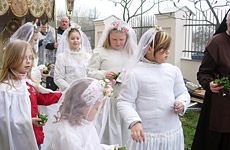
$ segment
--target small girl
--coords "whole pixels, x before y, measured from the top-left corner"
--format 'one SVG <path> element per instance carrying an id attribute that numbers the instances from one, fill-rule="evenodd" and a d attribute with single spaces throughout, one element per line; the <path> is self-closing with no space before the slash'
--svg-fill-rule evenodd
<path id="1" fill-rule="evenodd" d="M 38 48 L 38 34 L 37 21 L 39 20 L 36 20 L 35 23 L 29 22 L 28 22 L 24 24 L 10 37 L 9 42 L 13 41 L 17 39 L 23 40 L 30 43 L 33 50 L 34 56 L 34 65 L 32 69 L 32 77 L 40 82 L 41 82 L 41 78 L 43 75 L 42 71 L 40 71 L 40 68 L 38 66 L 38 54 L 37 56 Z"/>
<path id="2" fill-rule="evenodd" d="M 171 37 L 165 32 L 160 30 L 158 26 L 157 26 L 146 31 L 142 37 L 138 45 L 138 52 L 135 58 L 136 59 L 132 65 L 130 65 L 131 68 L 126 73 L 123 80 L 120 94 L 118 98 L 117 106 L 122 117 L 128 124 L 131 131 L 131 136 L 127 144 L 127 149 L 134 150 L 184 150 L 184 140 L 182 126 L 178 116 L 178 114 L 183 115 L 185 112 L 190 102 L 190 96 L 184 84 L 183 78 L 179 68 L 170 64 L 166 63 L 169 55 L 169 48 L 171 41 Z M 133 104 L 137 107 L 134 110 Z"/>
<path id="3" fill-rule="evenodd" d="M 14 40 L 8 44 L 4 52 L 4 56 L 3 67 L 0 74 L 0 134 L 1 132 L 0 141 L 0 149 L 5 150 L 37 150 L 43 142 L 44 136 L 42 127 L 45 123 L 40 124 L 41 119 L 36 117 L 38 113 L 38 105 L 49 105 L 57 102 L 62 94 L 60 93 L 54 93 L 50 90 L 48 90 L 36 83 L 31 76 L 31 71 L 34 61 L 34 54 L 32 48 L 30 44 L 24 41 L 20 40 Z"/>
<path id="4" fill-rule="evenodd" d="M 86 77 L 86 71 L 91 55 L 91 47 L 89 41 L 87 37 L 78 27 L 73 27 L 73 26 L 67 29 L 66 29 L 61 38 L 57 51 L 57 56 L 55 65 L 54 76 L 54 81 L 57 86 L 58 86 L 60 91 L 64 91 L 74 80 L 84 77 Z"/>
<path id="5" fill-rule="evenodd" d="M 54 133 L 52 140 L 52 144 L 51 149 L 56 150 L 74 150 L 72 149 L 81 150 L 115 150 L 115 145 L 109 145 L 111 146 L 100 144 L 100 140 L 95 127 L 92 121 L 97 118 L 96 116 L 106 110 L 107 108 L 105 104 L 109 95 L 104 92 L 106 89 L 110 94 L 112 91 L 112 87 L 108 85 L 103 81 L 99 81 L 91 78 L 82 78 L 73 82 L 63 95 L 62 98 L 64 99 L 62 104 L 59 109 L 58 114 L 60 113 L 60 115 L 57 119 L 57 124 L 56 122 L 57 127 Z"/>
<path id="6" fill-rule="evenodd" d="M 126 23 L 122 21 L 115 21 L 110 24 L 103 32 L 97 47 L 94 51 L 90 63 L 88 67 L 87 72 L 88 77 L 99 79 L 99 80 L 104 79 L 114 80 L 114 75 L 122 71 L 129 59 L 133 54 L 136 47 L 136 35 L 132 28 Z M 102 139 L 102 143 L 107 144 L 114 144 L 125 145 L 128 139 L 130 132 L 128 131 L 128 127 L 125 123 L 121 118 L 116 106 L 117 100 L 116 98 L 119 92 L 119 85 L 115 86 L 116 91 L 110 101 L 111 108 L 108 117 L 107 123 L 104 134 Z"/>

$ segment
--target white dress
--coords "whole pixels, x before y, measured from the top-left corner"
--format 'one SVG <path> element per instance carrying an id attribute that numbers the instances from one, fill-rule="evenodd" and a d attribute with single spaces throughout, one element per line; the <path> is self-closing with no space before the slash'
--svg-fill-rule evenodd
<path id="1" fill-rule="evenodd" d="M 82 125 L 78 126 L 72 126 L 66 121 L 62 121 L 57 123 L 57 128 L 54 134 L 52 139 L 51 150 L 114 150 L 114 145 L 109 145 L 111 146 L 105 145 L 100 145 L 100 141 L 95 127 L 93 123 L 85 120 L 82 120 Z"/>
<path id="2" fill-rule="evenodd" d="M 117 106 L 122 117 L 129 125 L 135 121 L 140 121 L 143 127 L 146 143 L 136 143 L 136 141 L 132 140 L 131 135 L 127 145 L 127 149 L 134 150 L 184 150 L 184 140 L 182 126 L 178 115 L 175 114 L 172 107 L 175 101 L 181 102 L 184 106 L 184 111 L 179 115 L 183 115 L 187 108 L 190 102 L 190 96 L 184 84 L 183 78 L 179 68 L 170 64 L 166 63 L 161 64 L 145 62 L 139 62 L 125 77 L 120 94 L 118 100 Z M 134 103 L 136 106 L 136 111 L 132 106 Z"/>
<path id="3" fill-rule="evenodd" d="M 70 52 L 64 51 L 64 52 L 59 54 L 56 59 L 54 75 L 54 81 L 61 91 L 64 91 L 71 83 L 77 79 L 81 78 L 86 77 L 86 70 L 88 66 L 90 59 L 91 55 L 89 53 L 83 52 Z"/>
<path id="4" fill-rule="evenodd" d="M 116 73 L 120 72 L 124 68 L 128 61 L 129 57 L 127 52 L 123 50 L 107 50 L 103 48 L 97 48 L 99 49 L 95 49 L 88 67 L 87 72 L 88 77 L 99 79 L 99 80 L 104 79 L 106 71 L 112 71 Z M 120 87 L 119 85 L 113 88 L 117 89 L 116 90 L 116 93 L 114 93 L 110 100 L 110 111 L 108 115 L 108 118 L 103 137 L 101 143 L 106 144 L 119 144 L 120 146 L 124 146 L 127 141 L 129 136 L 130 136 L 130 131 L 128 130 L 128 126 L 120 116 L 120 115 L 117 109 L 117 104 L 116 106 L 117 101 L 116 96 L 117 98 L 119 91 Z"/>
<path id="5" fill-rule="evenodd" d="M 30 94 L 28 90 L 29 87 L 26 85 L 26 81 L 27 82 L 35 88 L 37 87 L 35 83 L 28 79 L 22 79 L 21 82 L 13 80 L 9 80 L 15 85 L 16 88 L 10 88 L 8 84 L 3 84 L 5 83 L 0 84 L 0 150 L 36 150 L 39 148 L 38 147 L 33 129 L 31 115 L 31 105 L 29 96 Z M 53 91 L 49 90 L 48 90 L 39 85 L 39 90 L 37 89 L 40 93 L 49 93 Z"/>

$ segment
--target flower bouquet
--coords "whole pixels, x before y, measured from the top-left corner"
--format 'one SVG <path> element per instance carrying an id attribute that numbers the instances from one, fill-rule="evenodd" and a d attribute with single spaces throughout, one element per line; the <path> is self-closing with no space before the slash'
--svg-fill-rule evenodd
<path id="1" fill-rule="evenodd" d="M 116 85 L 120 85 L 121 83 L 118 78 L 120 74 L 120 72 L 118 72 L 118 73 L 113 75 L 114 77 L 113 83 Z"/>
<path id="2" fill-rule="evenodd" d="M 214 80 L 213 83 L 218 84 L 222 86 L 225 86 L 223 87 L 229 91 L 230 91 L 230 82 L 228 78 L 229 77 L 225 77 L 219 78 L 219 76 L 216 77 L 218 78 Z M 226 96 L 226 93 L 223 92 L 223 96 Z"/>
<path id="3" fill-rule="evenodd" d="M 39 113 L 38 112 L 37 117 L 42 119 L 42 121 L 39 121 L 38 124 L 42 124 L 47 122 L 48 120 L 48 115 Z"/>
<path id="4" fill-rule="evenodd" d="M 41 71 L 43 77 L 48 76 L 50 76 L 50 72 L 54 65 L 55 64 L 47 63 L 44 65 L 39 65 L 39 67 Z"/>
<path id="5" fill-rule="evenodd" d="M 121 147 L 118 145 L 116 145 L 114 149 L 115 150 L 126 150 L 126 147 Z"/>

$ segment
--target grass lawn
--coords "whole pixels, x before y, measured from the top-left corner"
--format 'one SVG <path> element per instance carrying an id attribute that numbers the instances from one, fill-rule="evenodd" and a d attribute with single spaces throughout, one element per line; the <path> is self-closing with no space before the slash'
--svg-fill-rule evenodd
<path id="1" fill-rule="evenodd" d="M 199 117 L 200 112 L 198 111 L 192 110 L 188 110 L 185 114 L 185 115 L 180 117 L 181 123 L 182 121 L 184 135 L 185 145 L 185 150 L 190 150 L 191 148 L 192 143 L 196 128 Z"/>

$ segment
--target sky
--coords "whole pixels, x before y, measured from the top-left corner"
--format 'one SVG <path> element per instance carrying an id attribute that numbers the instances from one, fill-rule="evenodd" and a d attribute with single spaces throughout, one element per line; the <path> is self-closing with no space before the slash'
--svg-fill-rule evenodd
<path id="1" fill-rule="evenodd" d="M 97 11 L 100 12 L 100 17 L 107 17 L 111 15 L 114 15 L 120 18 L 122 17 L 122 10 L 121 6 L 117 6 L 115 7 L 114 3 L 110 2 L 107 0 L 75 0 L 75 6 L 79 6 L 83 8 L 88 8 L 95 9 L 96 6 Z M 65 2 L 66 4 L 66 0 L 56 0 L 57 4 L 57 8 L 60 9 L 58 8 L 62 9 L 66 7 Z M 77 7 L 75 7 L 76 10 Z"/>
<path id="2" fill-rule="evenodd" d="M 100 18 L 109 17 L 107 16 L 113 15 L 117 16 L 117 17 L 122 19 L 122 16 L 123 12 L 122 7 L 118 4 L 115 8 L 115 4 L 112 2 L 108 0 L 75 0 L 75 8 L 79 7 L 87 9 L 95 9 L 95 7 L 100 14 Z M 66 0 L 56 0 L 57 4 L 57 10 L 61 9 L 64 10 L 66 6 Z M 189 2 L 187 1 L 189 0 L 180 0 L 181 3 L 179 5 L 187 6 L 189 8 L 194 11 L 195 10 L 193 7 L 193 3 Z M 161 4 L 160 7 L 161 10 L 167 7 L 172 7 L 172 5 L 170 4 Z M 152 9 L 149 13 L 149 14 L 153 14 L 157 13 L 157 7 L 154 8 L 156 9 Z M 226 2 L 226 0 L 217 0 L 217 3 L 220 4 Z M 141 1 L 139 0 L 135 0 L 133 1 L 137 4 L 136 6 L 137 7 L 139 6 L 138 3 Z M 133 6 L 133 10 L 136 10 L 135 6 L 131 5 Z M 149 0 L 151 1 L 153 0 Z"/>

